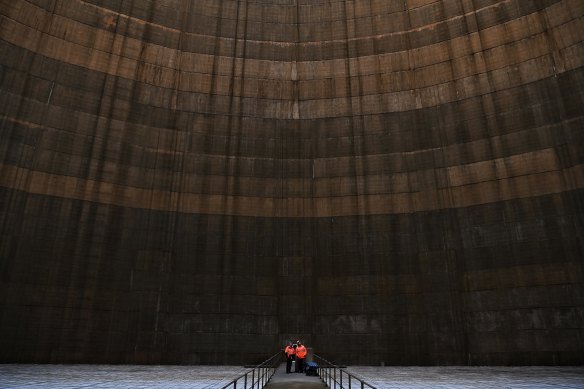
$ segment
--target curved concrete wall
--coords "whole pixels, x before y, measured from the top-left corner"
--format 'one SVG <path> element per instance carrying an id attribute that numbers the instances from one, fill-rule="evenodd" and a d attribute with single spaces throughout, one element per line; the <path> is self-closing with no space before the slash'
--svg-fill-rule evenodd
<path id="1" fill-rule="evenodd" d="M 251 363 L 274 351 L 284 339 L 301 337 L 322 354 L 338 362 L 384 364 L 582 364 L 584 352 L 583 226 L 584 2 L 577 0 L 355 0 L 351 1 L 277 0 L 130 0 L 0 0 L 0 269 L 1 273 L 0 362 Z"/>

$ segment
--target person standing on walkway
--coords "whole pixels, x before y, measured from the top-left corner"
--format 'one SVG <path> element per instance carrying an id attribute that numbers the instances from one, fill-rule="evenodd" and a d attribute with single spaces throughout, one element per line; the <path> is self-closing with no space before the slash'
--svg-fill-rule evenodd
<path id="1" fill-rule="evenodd" d="M 286 373 L 291 373 L 291 368 L 293 360 L 294 362 L 295 356 L 295 350 L 291 342 L 286 346 L 286 347 L 284 351 L 286 355 Z"/>
<path id="2" fill-rule="evenodd" d="M 307 350 L 305 346 L 299 341 L 297 341 L 296 356 L 296 369 L 295 371 L 300 373 L 304 372 L 304 364 L 307 353 Z"/>

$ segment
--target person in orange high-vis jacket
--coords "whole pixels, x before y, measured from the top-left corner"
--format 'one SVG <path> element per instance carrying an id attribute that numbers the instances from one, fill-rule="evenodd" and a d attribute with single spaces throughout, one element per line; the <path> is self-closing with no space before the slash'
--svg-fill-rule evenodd
<path id="1" fill-rule="evenodd" d="M 296 373 L 300 373 L 304 372 L 304 364 L 307 353 L 307 350 L 305 346 L 299 341 L 297 341 L 296 356 Z"/>
<path id="2" fill-rule="evenodd" d="M 295 350 L 291 342 L 286 347 L 284 351 L 286 356 L 286 373 L 290 373 L 291 371 L 292 362 L 294 361 L 295 357 Z"/>

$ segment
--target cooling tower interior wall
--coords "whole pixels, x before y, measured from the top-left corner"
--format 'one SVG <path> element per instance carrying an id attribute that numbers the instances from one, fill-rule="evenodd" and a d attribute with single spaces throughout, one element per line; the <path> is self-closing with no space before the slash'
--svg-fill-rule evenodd
<path id="1" fill-rule="evenodd" d="M 40 362 L 218 364 L 255 363 L 279 349 L 284 340 L 302 338 L 315 352 L 342 364 L 582 364 L 584 360 L 584 70 L 584 2 L 580 0 L 125 0 L 0 0 L 0 362 Z"/>

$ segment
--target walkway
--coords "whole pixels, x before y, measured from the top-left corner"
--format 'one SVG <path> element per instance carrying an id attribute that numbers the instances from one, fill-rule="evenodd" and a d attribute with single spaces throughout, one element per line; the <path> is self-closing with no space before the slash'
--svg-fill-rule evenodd
<path id="1" fill-rule="evenodd" d="M 322 389 L 326 387 L 320 379 L 319 377 L 311 376 L 307 376 L 302 373 L 294 373 L 286 374 L 286 365 L 284 362 L 278 369 L 269 382 L 265 387 L 267 389 Z"/>

